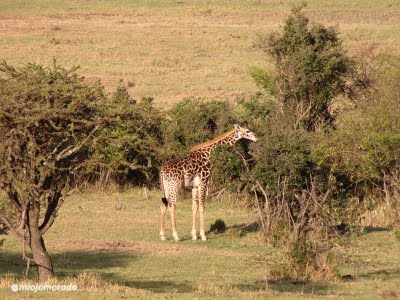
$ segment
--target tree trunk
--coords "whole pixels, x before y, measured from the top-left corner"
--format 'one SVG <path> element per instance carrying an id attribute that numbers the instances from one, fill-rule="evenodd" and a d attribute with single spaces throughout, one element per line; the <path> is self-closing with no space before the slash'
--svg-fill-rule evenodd
<path id="1" fill-rule="evenodd" d="M 30 246 L 35 264 L 36 264 L 37 268 L 38 277 L 39 281 L 44 281 L 54 276 L 52 262 L 50 257 L 46 249 L 42 235 L 39 228 L 39 203 L 35 203 L 30 205 L 29 210 L 29 218 L 28 222 L 30 239 Z"/>

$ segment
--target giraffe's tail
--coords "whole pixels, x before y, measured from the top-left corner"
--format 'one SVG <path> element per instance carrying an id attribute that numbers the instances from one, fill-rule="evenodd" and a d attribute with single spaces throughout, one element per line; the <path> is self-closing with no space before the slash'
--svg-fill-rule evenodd
<path id="1" fill-rule="evenodd" d="M 168 206 L 168 200 L 166 196 L 165 191 L 163 176 L 162 171 L 160 174 L 160 185 L 162 193 L 162 199 L 161 197 L 162 203 L 166 206 Z"/>

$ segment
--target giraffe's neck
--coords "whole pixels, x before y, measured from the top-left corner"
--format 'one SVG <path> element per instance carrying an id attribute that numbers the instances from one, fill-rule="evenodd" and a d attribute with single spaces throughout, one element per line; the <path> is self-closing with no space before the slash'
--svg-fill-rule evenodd
<path id="1" fill-rule="evenodd" d="M 227 144 L 231 145 L 235 143 L 238 139 L 235 129 L 232 130 L 211 140 L 197 145 L 191 148 L 190 152 L 193 152 L 202 149 L 207 150 L 207 152 L 211 153 L 212 149 L 213 150 L 220 145 L 224 145 Z"/>

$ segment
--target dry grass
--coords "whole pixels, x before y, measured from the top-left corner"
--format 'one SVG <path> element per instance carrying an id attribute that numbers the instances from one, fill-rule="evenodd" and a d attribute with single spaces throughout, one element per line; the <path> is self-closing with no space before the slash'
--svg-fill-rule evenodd
<path id="1" fill-rule="evenodd" d="M 27 279 L 21 275 L 25 268 L 20 252 L 22 247 L 11 235 L 7 236 L 3 246 L 0 259 L 0 298 L 9 299 L 33 298 L 48 299 L 100 299 L 138 298 L 143 299 L 204 299 L 265 299 L 265 256 L 271 269 L 279 267 L 286 259 L 281 249 L 264 246 L 261 232 L 254 231 L 235 233 L 235 228 L 257 221 L 257 211 L 244 208 L 237 203 L 226 200 L 206 203 L 206 224 L 210 225 L 221 217 L 229 228 L 226 234 L 210 234 L 207 242 L 190 240 L 191 218 L 191 199 L 179 199 L 177 215 L 178 229 L 183 241 L 174 243 L 169 229 L 166 243 L 158 240 L 160 191 L 149 191 L 147 200 L 139 189 L 120 193 L 105 193 L 93 192 L 73 195 L 65 202 L 54 225 L 45 236 L 46 244 L 54 263 L 57 278 L 51 280 L 48 284 L 77 284 L 79 291 L 58 293 L 46 292 L 11 292 L 10 287 L 13 283 L 36 284 L 33 269 Z M 349 298 L 362 299 L 399 296 L 397 288 L 400 284 L 400 244 L 388 228 L 368 228 L 368 233 L 354 237 L 335 249 L 340 259 L 336 262 L 338 276 L 347 275 L 346 280 L 305 282 L 298 282 L 270 277 L 269 294 L 273 299 L 313 298 L 322 299 L 330 298 L 337 299 Z"/>
<path id="2" fill-rule="evenodd" d="M 2 43 L 0 58 L 15 64 L 34 62 L 48 64 L 55 58 L 64 65 L 81 65 L 83 74 L 91 79 L 100 78 L 111 91 L 117 86 L 120 79 L 137 83 L 131 92 L 137 96 L 154 96 L 160 106 L 176 102 L 185 97 L 195 96 L 210 99 L 233 99 L 253 94 L 257 89 L 247 72 L 250 67 L 255 66 L 271 69 L 268 58 L 262 50 L 253 46 L 257 41 L 257 34 L 263 34 L 280 29 L 291 5 L 281 1 L 122 1 L 30 1 L 28 5 L 18 1 L 5 0 L 0 2 L 0 36 Z M 321 22 L 328 25 L 337 25 L 350 53 L 355 53 L 376 44 L 376 51 L 400 55 L 400 6 L 398 1 L 341 1 L 309 1 L 307 14 L 313 22 Z"/>
<path id="3" fill-rule="evenodd" d="M 290 9 L 289 2 L 276 0 L 156 1 L 86 1 L 36 0 L 27 2 L 10 0 L 2 0 L 0 4 L 0 34 L 1 44 L 0 59 L 18 65 L 30 62 L 50 64 L 54 57 L 65 66 L 81 65 L 83 74 L 91 80 L 100 79 L 112 91 L 121 80 L 136 82 L 132 92 L 136 96 L 154 96 L 160 106 L 169 105 L 187 97 L 194 96 L 209 99 L 232 99 L 253 94 L 257 89 L 246 70 L 253 66 L 270 69 L 271 65 L 264 52 L 257 46 L 258 36 L 280 28 Z M 177 245 L 171 239 L 165 243 L 158 242 L 159 191 L 151 191 L 148 200 L 136 190 L 123 193 L 88 193 L 74 195 L 67 201 L 53 227 L 46 235 L 46 242 L 53 259 L 58 279 L 53 279 L 57 284 L 76 282 L 80 289 L 72 296 L 79 299 L 100 298 L 208 298 L 245 299 L 264 298 L 264 260 L 266 253 L 261 234 L 253 232 L 242 235 L 228 234 L 211 236 L 207 243 L 190 241 L 190 201 L 180 201 L 177 214 L 178 228 L 183 241 Z M 356 298 L 399 297 L 400 275 L 400 247 L 390 230 L 366 234 L 345 247 L 336 249 L 343 259 L 337 270 L 340 275 L 352 274 L 351 281 L 304 283 L 281 281 L 270 282 L 270 295 L 278 299 L 299 298 Z M 374 46 L 376 52 L 400 55 L 400 2 L 392 0 L 324 1 L 311 0 L 306 11 L 312 21 L 337 26 L 349 52 L 354 54 Z M 54 294 L 11 294 L 9 287 L 14 281 L 35 283 L 34 278 L 24 279 L 20 275 L 24 268 L 20 255 L 20 245 L 9 235 L 2 248 L 0 263 L 0 298 L 16 299 L 25 297 L 54 298 Z M 257 219 L 257 213 L 224 203 L 212 203 L 206 207 L 206 223 L 210 224 L 222 217 L 230 228 L 253 222 Z M 270 263 L 282 259 L 278 249 L 267 249 Z M 72 297 L 64 294 L 57 298 Z"/>

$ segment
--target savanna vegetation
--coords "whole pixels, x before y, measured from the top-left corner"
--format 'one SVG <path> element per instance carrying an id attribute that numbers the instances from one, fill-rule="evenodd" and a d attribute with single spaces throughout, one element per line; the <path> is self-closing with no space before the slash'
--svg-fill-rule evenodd
<path id="1" fill-rule="evenodd" d="M 82 77 L 87 69 L 61 67 L 56 60 L 49 68 L 35 62 L 20 67 L 4 62 L 0 68 L 0 109 L 1 157 L 0 178 L 3 191 L 0 210 L 2 225 L 0 233 L 18 236 L 21 245 L 7 237 L 4 252 L 6 260 L 19 261 L 18 271 L 27 273 L 26 283 L 35 277 L 28 269 L 36 266 L 40 280 L 49 280 L 55 271 L 57 278 L 53 282 L 76 281 L 84 290 L 77 294 L 83 298 L 110 290 L 110 298 L 120 294 L 150 298 L 157 294 L 176 297 L 223 297 L 308 296 L 359 297 L 398 296 L 399 268 L 387 261 L 398 262 L 398 229 L 400 205 L 400 105 L 398 99 L 400 88 L 400 69 L 397 53 L 371 50 L 366 45 L 361 56 L 340 33 L 349 29 L 332 27 L 315 17 L 318 4 L 312 2 L 307 6 L 296 6 L 281 21 L 285 25 L 274 31 L 254 33 L 251 58 L 264 57 L 238 76 L 225 76 L 247 92 L 238 95 L 232 87 L 222 98 L 216 93 L 201 93 L 202 87 L 163 108 L 157 101 L 158 94 L 151 89 L 144 93 L 144 87 L 130 78 L 106 86 L 108 81 Z M 158 171 L 164 161 L 180 157 L 192 146 L 230 130 L 234 124 L 247 121 L 260 138 L 258 143 L 240 142 L 233 146 L 220 147 L 212 156 L 213 172 L 209 195 L 208 222 L 212 236 L 208 244 L 190 243 L 184 239 L 179 245 L 164 245 L 157 241 Z M 240 4 L 219 2 L 200 14 L 199 22 L 205 22 L 215 14 L 233 14 L 244 6 L 244 19 L 267 4 L 261 2 Z M 145 17 L 151 11 L 160 16 L 165 13 L 171 18 L 179 11 L 194 13 L 199 7 L 182 2 L 165 5 L 149 3 L 140 7 Z M 190 66 L 181 61 L 170 58 L 150 64 L 167 73 L 178 66 L 190 74 Z M 3 4 L 6 15 L 24 19 L 12 2 Z M 189 204 L 183 201 L 177 219 L 188 223 Z M 52 39 L 54 45 L 64 44 L 63 27 L 51 27 L 60 37 Z M 22 277 L 9 269 L 10 274 L 2 279 L 2 287 Z M 87 4 L 87 19 L 100 10 L 99 6 Z M 44 235 L 47 231 L 54 256 L 46 251 Z M 363 288 L 375 279 L 379 281 L 380 290 Z M 367 253 L 374 253 L 373 266 L 368 265 Z M 99 257 L 100 263 L 92 263 L 91 255 Z M 1 261 L 2 269 L 11 267 L 6 261 Z M 24 262 L 16 257 L 19 246 Z M 141 268 L 135 275 L 128 268 Z M 226 100 L 232 93 L 237 95 L 234 100 Z M 241 44 L 229 46 L 239 51 Z M 121 8 L 110 6 L 110 13 Z M 164 86 L 171 93 L 176 87 Z M 252 88 L 247 90 L 248 80 L 252 81 Z M 354 271 L 360 267 L 365 269 L 360 273 Z"/>

